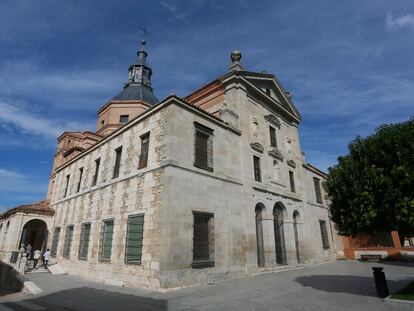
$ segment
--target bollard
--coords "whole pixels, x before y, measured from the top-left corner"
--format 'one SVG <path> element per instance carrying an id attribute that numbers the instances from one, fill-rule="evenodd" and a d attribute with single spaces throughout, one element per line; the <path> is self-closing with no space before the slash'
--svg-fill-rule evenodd
<path id="1" fill-rule="evenodd" d="M 372 267 L 373 271 L 374 278 L 377 292 L 377 296 L 380 298 L 385 298 L 389 295 L 389 291 L 387 283 L 385 276 L 385 273 L 381 270 L 383 270 L 383 267 Z"/>

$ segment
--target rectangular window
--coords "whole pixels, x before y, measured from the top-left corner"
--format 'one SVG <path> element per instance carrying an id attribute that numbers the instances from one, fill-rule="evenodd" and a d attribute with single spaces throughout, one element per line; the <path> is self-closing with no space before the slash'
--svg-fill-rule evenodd
<path id="1" fill-rule="evenodd" d="M 89 223 L 83 223 L 81 227 L 80 240 L 78 254 L 78 259 L 86 260 L 88 255 L 89 242 L 90 236 L 91 224 Z"/>
<path id="2" fill-rule="evenodd" d="M 318 203 L 322 203 L 322 196 L 321 191 L 320 180 L 317 178 L 315 177 L 313 178 L 315 191 L 316 201 Z"/>
<path id="3" fill-rule="evenodd" d="M 100 242 L 99 259 L 102 261 L 108 261 L 111 259 L 112 241 L 113 237 L 114 221 L 112 220 L 107 220 L 103 221 L 101 229 Z"/>
<path id="4" fill-rule="evenodd" d="M 214 218 L 213 214 L 197 212 L 193 212 L 194 221 L 193 236 L 193 259 L 192 268 L 199 268 L 214 267 L 214 224 L 213 220 Z"/>
<path id="5" fill-rule="evenodd" d="M 139 157 L 139 168 L 143 168 L 147 166 L 148 155 L 149 147 L 149 141 L 150 135 L 151 134 L 147 133 L 141 136 L 141 153 Z"/>
<path id="6" fill-rule="evenodd" d="M 291 193 L 292 192 L 296 192 L 295 186 L 294 173 L 293 171 L 289 171 L 290 188 Z"/>
<path id="7" fill-rule="evenodd" d="M 95 160 L 95 170 L 92 182 L 92 186 L 95 186 L 97 183 L 99 171 L 100 162 L 100 158 L 99 158 Z"/>
<path id="8" fill-rule="evenodd" d="M 124 124 L 128 123 L 129 119 L 129 115 L 121 115 L 119 121 L 119 123 Z"/>
<path id="9" fill-rule="evenodd" d="M 321 234 L 323 249 L 329 249 L 329 242 L 328 233 L 327 229 L 326 222 L 322 220 L 319 221 L 320 225 Z"/>
<path id="10" fill-rule="evenodd" d="M 81 187 L 82 178 L 83 172 L 83 167 L 79 169 L 79 178 L 77 186 L 77 192 L 79 192 Z"/>
<path id="11" fill-rule="evenodd" d="M 277 147 L 276 130 L 275 128 L 271 127 L 269 127 L 270 140 L 271 146 L 272 147 Z"/>
<path id="12" fill-rule="evenodd" d="M 63 257 L 68 258 L 70 257 L 70 253 L 72 244 L 73 235 L 74 227 L 73 225 L 70 225 L 66 227 L 65 239 L 64 241 L 63 254 L 62 252 Z"/>
<path id="13" fill-rule="evenodd" d="M 54 257 L 57 255 L 58 246 L 60 237 L 61 228 L 59 227 L 55 227 L 54 232 L 51 248 L 51 256 Z"/>
<path id="14" fill-rule="evenodd" d="M 66 183 L 64 193 L 64 197 L 66 197 L 68 192 L 69 183 L 70 179 L 70 175 L 69 173 L 66 177 Z"/>
<path id="15" fill-rule="evenodd" d="M 121 160 L 122 152 L 122 147 L 120 147 L 115 150 L 116 156 L 115 163 L 113 171 L 113 178 L 115 178 L 119 177 L 120 169 Z"/>
<path id="16" fill-rule="evenodd" d="M 213 130 L 198 123 L 194 123 L 195 127 L 195 148 L 194 146 L 195 153 L 194 162 L 194 166 L 204 169 L 212 171 L 213 169 Z"/>
<path id="17" fill-rule="evenodd" d="M 126 242 L 126 248 L 125 259 L 126 263 L 141 263 L 142 247 L 143 239 L 144 219 L 144 215 L 135 215 L 128 217 L 127 231 Z"/>
<path id="18" fill-rule="evenodd" d="M 256 156 L 253 156 L 254 171 L 254 175 L 255 181 L 261 181 L 261 171 L 260 162 L 260 158 Z"/>

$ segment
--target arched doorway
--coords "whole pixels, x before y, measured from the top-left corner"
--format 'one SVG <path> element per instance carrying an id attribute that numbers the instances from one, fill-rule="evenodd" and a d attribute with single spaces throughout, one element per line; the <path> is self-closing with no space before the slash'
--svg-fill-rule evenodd
<path id="1" fill-rule="evenodd" d="M 280 202 L 275 204 L 273 212 L 274 220 L 274 233 L 275 237 L 276 259 L 276 263 L 280 265 L 287 265 L 286 254 L 285 242 L 284 231 L 284 219 L 285 209 L 284 205 Z"/>
<path id="2" fill-rule="evenodd" d="M 295 244 L 297 261 L 299 263 L 301 263 L 300 252 L 299 244 L 298 229 L 299 212 L 294 210 L 293 216 L 294 235 L 295 240 Z"/>
<path id="3" fill-rule="evenodd" d="M 258 266 L 260 267 L 264 267 L 265 265 L 264 242 L 263 235 L 263 217 L 264 205 L 260 203 L 258 203 L 255 208 L 256 233 L 257 242 L 257 246 Z"/>
<path id="4" fill-rule="evenodd" d="M 34 219 L 26 223 L 23 228 L 19 245 L 19 248 L 23 243 L 26 248 L 30 244 L 32 248 L 32 251 L 37 250 L 37 249 L 43 251 L 45 250 L 47 242 L 47 224 L 43 221 L 38 219 Z"/>

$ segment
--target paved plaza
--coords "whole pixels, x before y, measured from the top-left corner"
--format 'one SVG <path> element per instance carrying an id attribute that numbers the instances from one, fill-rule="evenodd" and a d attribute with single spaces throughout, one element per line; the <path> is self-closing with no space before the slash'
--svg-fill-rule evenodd
<path id="1" fill-rule="evenodd" d="M 387 301 L 377 298 L 371 270 L 371 266 L 383 266 L 386 274 L 390 291 L 394 292 L 414 280 L 414 265 L 394 262 L 380 263 L 362 263 L 354 261 L 338 261 L 324 264 L 275 273 L 267 273 L 235 280 L 231 280 L 205 286 L 188 288 L 162 293 L 138 289 L 116 287 L 88 281 L 77 277 L 66 275 L 34 274 L 29 277 L 44 291 L 38 295 L 13 294 L 0 297 L 0 310 L 117 310 L 121 311 L 138 310 L 185 310 L 189 311 L 216 310 L 310 310 L 320 311 L 353 310 L 376 311 L 387 310 L 414 310 L 414 304 Z"/>

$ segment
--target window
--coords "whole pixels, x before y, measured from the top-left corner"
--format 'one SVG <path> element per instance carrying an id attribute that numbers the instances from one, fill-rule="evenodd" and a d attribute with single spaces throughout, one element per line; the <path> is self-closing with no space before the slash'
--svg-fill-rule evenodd
<path id="1" fill-rule="evenodd" d="M 271 96 L 271 92 L 269 88 L 266 88 L 265 91 L 268 96 Z"/>
<path id="2" fill-rule="evenodd" d="M 320 225 L 321 234 L 323 249 L 329 249 L 329 241 L 327 229 L 326 224 L 326 222 L 322 220 L 319 221 Z"/>
<path id="3" fill-rule="evenodd" d="M 64 197 L 66 197 L 68 190 L 70 178 L 70 174 L 69 173 L 66 177 L 66 183 L 64 193 Z"/>
<path id="4" fill-rule="evenodd" d="M 99 158 L 95 160 L 95 171 L 92 182 L 92 186 L 95 186 L 97 183 L 99 171 L 100 162 L 100 158 Z"/>
<path id="5" fill-rule="evenodd" d="M 115 163 L 113 171 L 113 178 L 115 178 L 119 177 L 120 169 L 121 160 L 122 152 L 122 147 L 120 147 L 115 150 L 116 156 Z"/>
<path id="6" fill-rule="evenodd" d="M 77 186 L 77 192 L 79 192 L 80 191 L 82 178 L 83 172 L 83 167 L 79 169 L 79 178 Z"/>
<path id="7" fill-rule="evenodd" d="M 78 259 L 86 260 L 87 259 L 89 243 L 90 236 L 91 224 L 89 223 L 84 223 L 83 225 L 82 223 L 81 229 L 80 240 L 78 254 Z"/>
<path id="8" fill-rule="evenodd" d="M 254 177 L 255 181 L 261 181 L 261 173 L 260 162 L 260 158 L 256 156 L 253 156 L 254 172 Z"/>
<path id="9" fill-rule="evenodd" d="M 123 124 L 128 123 L 129 119 L 129 115 L 121 115 L 119 121 L 119 123 Z"/>
<path id="10" fill-rule="evenodd" d="M 194 166 L 204 169 L 212 171 L 213 169 L 213 142 L 212 138 L 213 134 L 213 130 L 210 129 L 198 123 L 194 123 L 195 127 L 195 153 Z"/>
<path id="11" fill-rule="evenodd" d="M 144 215 L 135 215 L 128 217 L 127 231 L 126 244 L 126 248 L 125 259 L 126 263 L 141 263 L 142 247 L 143 238 L 144 220 Z"/>
<path id="12" fill-rule="evenodd" d="M 109 261 L 111 258 L 112 241 L 113 235 L 114 221 L 112 220 L 104 220 L 101 229 L 100 242 L 99 259 L 103 261 Z"/>
<path id="13" fill-rule="evenodd" d="M 269 127 L 270 141 L 271 148 L 272 147 L 277 147 L 276 130 L 275 128 L 271 127 Z"/>
<path id="14" fill-rule="evenodd" d="M 214 218 L 213 214 L 197 212 L 193 212 L 194 221 L 193 244 L 193 259 L 192 268 L 205 268 L 214 266 L 214 224 L 213 220 Z"/>
<path id="15" fill-rule="evenodd" d="M 322 196 L 321 191 L 320 180 L 317 178 L 315 177 L 313 178 L 315 191 L 316 198 L 316 202 L 322 204 Z"/>
<path id="16" fill-rule="evenodd" d="M 105 124 L 105 120 L 101 120 L 101 126 L 102 128 Z"/>
<path id="17" fill-rule="evenodd" d="M 296 192 L 295 186 L 294 173 L 293 171 L 289 171 L 290 188 L 291 193 L 292 192 Z"/>
<path id="18" fill-rule="evenodd" d="M 60 227 L 55 227 L 54 232 L 51 248 L 51 256 L 54 257 L 57 255 L 57 252 L 60 235 L 61 229 Z"/>
<path id="19" fill-rule="evenodd" d="M 73 225 L 70 225 L 66 227 L 65 239 L 64 241 L 63 254 L 62 252 L 63 257 L 69 258 L 72 244 L 73 235 L 74 227 Z"/>
<path id="20" fill-rule="evenodd" d="M 141 136 L 141 153 L 139 157 L 139 168 L 143 168 L 147 166 L 148 155 L 149 145 L 149 139 L 150 135 L 151 134 L 147 133 Z"/>

